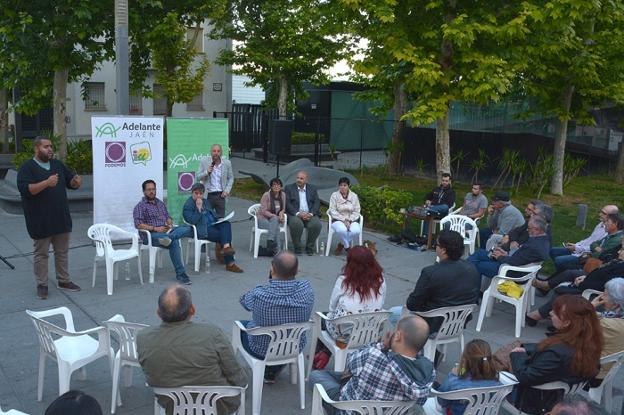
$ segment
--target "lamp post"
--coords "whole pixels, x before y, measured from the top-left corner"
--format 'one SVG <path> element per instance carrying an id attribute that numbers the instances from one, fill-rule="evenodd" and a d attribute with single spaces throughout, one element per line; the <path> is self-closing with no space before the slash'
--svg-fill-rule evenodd
<path id="1" fill-rule="evenodd" d="M 129 63 L 128 40 L 128 0 L 115 0 L 115 42 L 116 64 L 116 111 L 118 115 L 129 115 Z"/>

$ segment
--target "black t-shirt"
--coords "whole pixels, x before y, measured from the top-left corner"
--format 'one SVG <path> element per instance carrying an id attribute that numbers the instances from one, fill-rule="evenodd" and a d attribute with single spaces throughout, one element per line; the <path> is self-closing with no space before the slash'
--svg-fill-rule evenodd
<path id="1" fill-rule="evenodd" d="M 72 228 L 72 222 L 69 210 L 66 188 L 71 188 L 70 183 L 74 175 L 62 162 L 54 159 L 50 160 L 50 171 L 43 168 L 32 159 L 24 163 L 18 171 L 17 182 L 21 197 L 28 233 L 32 239 L 41 239 L 55 235 L 70 232 Z M 45 180 L 53 174 L 58 174 L 59 178 L 58 184 L 54 187 L 48 187 L 36 195 L 30 193 L 28 186 Z"/>

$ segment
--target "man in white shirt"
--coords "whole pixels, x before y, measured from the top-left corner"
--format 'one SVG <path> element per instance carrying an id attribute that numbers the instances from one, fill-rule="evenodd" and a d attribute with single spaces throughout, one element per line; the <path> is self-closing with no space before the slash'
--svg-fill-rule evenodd
<path id="1" fill-rule="evenodd" d="M 609 214 L 618 214 L 618 206 L 612 205 L 605 205 L 599 213 L 599 222 L 595 227 L 590 236 L 576 243 L 565 243 L 563 247 L 553 247 L 550 251 L 550 255 L 553 260 L 556 267 L 556 274 L 567 269 L 574 269 L 579 268 L 579 262 L 578 258 L 584 253 L 590 252 L 590 245 L 594 242 L 603 239 L 607 234 L 605 227 L 605 222 Z"/>
<path id="2" fill-rule="evenodd" d="M 233 169 L 230 161 L 222 158 L 222 147 L 218 144 L 214 144 L 211 148 L 211 157 L 207 157 L 201 161 L 199 169 L 196 175 L 198 180 L 206 187 L 207 192 L 206 197 L 216 212 L 218 217 L 221 218 L 225 216 L 225 209 L 226 199 L 230 194 L 234 181 Z"/>

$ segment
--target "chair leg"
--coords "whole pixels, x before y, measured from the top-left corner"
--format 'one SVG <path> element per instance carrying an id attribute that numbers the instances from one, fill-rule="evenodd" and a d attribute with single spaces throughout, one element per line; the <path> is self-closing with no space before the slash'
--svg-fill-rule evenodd
<path id="1" fill-rule="evenodd" d="M 305 379 L 304 368 L 304 358 L 303 353 L 299 353 L 297 363 L 297 369 L 299 377 L 298 381 L 299 383 L 300 405 L 300 409 L 305 409 L 305 382 L 304 377 Z"/>
<path id="2" fill-rule="evenodd" d="M 436 347 L 436 343 L 435 340 L 429 339 L 426 343 L 424 347 L 424 351 L 423 352 L 425 357 L 429 359 L 432 362 L 434 362 L 435 356 Z"/>
<path id="3" fill-rule="evenodd" d="M 115 271 L 115 263 L 112 261 L 108 261 L 107 259 L 106 263 L 106 267 L 107 289 L 107 293 L 108 295 L 112 295 L 113 291 L 113 282 Z"/>
<path id="4" fill-rule="evenodd" d="M 141 260 L 139 255 L 137 258 L 138 272 L 140 280 L 140 284 L 143 285 L 144 283 L 142 273 Z"/>
<path id="5" fill-rule="evenodd" d="M 58 368 L 59 390 L 59 397 L 70 390 L 70 386 L 71 372 L 68 366 L 62 362 L 58 362 Z"/>
<path id="6" fill-rule="evenodd" d="M 199 272 L 200 268 L 201 258 L 201 243 L 198 242 L 193 244 L 194 246 L 194 266 L 195 272 Z"/>
<path id="7" fill-rule="evenodd" d="M 96 271 L 97 265 L 97 261 L 98 260 L 94 259 L 93 267 L 92 280 L 92 288 L 95 287 Z"/>
<path id="8" fill-rule="evenodd" d="M 478 318 L 476 329 L 477 332 L 480 332 L 482 327 L 483 321 L 487 312 L 488 304 L 490 300 L 489 295 L 489 289 L 484 292 L 482 300 Z"/>
<path id="9" fill-rule="evenodd" d="M 257 362 L 252 369 L 253 386 L 252 395 L 252 415 L 260 415 L 262 395 L 264 376 L 265 366 L 264 362 Z"/>
<path id="10" fill-rule="evenodd" d="M 254 246 L 253 244 L 255 233 L 253 228 L 250 233 L 249 251 L 252 252 L 254 248 Z"/>
<path id="11" fill-rule="evenodd" d="M 334 370 L 339 372 L 343 372 L 345 370 L 347 355 L 348 354 L 346 350 L 347 349 L 338 349 L 334 355 Z"/>
<path id="12" fill-rule="evenodd" d="M 40 352 L 39 362 L 38 381 L 37 386 L 37 399 L 40 403 L 42 400 L 43 386 L 45 373 L 46 355 Z"/>
<path id="13" fill-rule="evenodd" d="M 185 260 L 184 264 L 187 265 L 189 260 L 190 250 L 188 245 L 187 243 L 187 247 L 185 255 Z M 190 243 L 191 243 L 190 239 L 189 242 Z"/>
<path id="14" fill-rule="evenodd" d="M 314 331 L 313 334 L 313 339 L 310 344 L 308 363 L 307 376 L 309 377 L 310 374 L 312 370 L 313 363 L 315 352 L 317 346 L 318 340 L 316 336 L 314 336 Z"/>
<path id="15" fill-rule="evenodd" d="M 115 413 L 117 405 L 117 400 L 119 393 L 119 388 L 120 366 L 120 359 L 116 358 L 115 357 L 112 378 L 112 387 L 111 410 L 111 414 Z"/>
<path id="16" fill-rule="evenodd" d="M 150 283 L 154 283 L 154 276 L 156 263 L 156 259 L 157 251 L 150 248 L 149 251 L 149 281 Z"/>
<path id="17" fill-rule="evenodd" d="M 520 302 L 519 304 L 515 304 L 515 315 L 516 313 L 515 319 L 516 317 L 515 326 L 515 338 L 519 338 L 521 334 L 521 329 L 524 322 L 524 302 Z"/>
<path id="18" fill-rule="evenodd" d="M 325 256 L 329 256 L 329 254 L 332 242 L 333 234 L 333 230 L 330 225 L 328 229 L 328 233 L 326 245 L 325 250 Z"/>
<path id="19" fill-rule="evenodd" d="M 260 243 L 261 233 L 257 232 L 254 232 L 255 235 L 254 240 L 254 258 L 258 258 L 259 248 Z"/>

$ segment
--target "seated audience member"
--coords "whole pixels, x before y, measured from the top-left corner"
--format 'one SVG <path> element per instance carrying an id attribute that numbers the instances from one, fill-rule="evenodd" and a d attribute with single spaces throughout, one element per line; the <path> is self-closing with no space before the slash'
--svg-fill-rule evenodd
<path id="1" fill-rule="evenodd" d="M 330 298 L 328 318 L 332 319 L 346 315 L 378 311 L 382 310 L 386 292 L 386 285 L 383 275 L 383 271 L 370 250 L 362 246 L 356 246 L 349 250 L 346 263 L 343 269 L 343 273 L 337 278 Z M 351 325 L 341 325 L 335 326 L 327 321 L 326 327 L 329 334 L 335 340 L 346 343 L 351 332 Z"/>
<path id="2" fill-rule="evenodd" d="M 592 304 L 596 309 L 599 315 L 604 341 L 601 357 L 624 351 L 624 278 L 619 277 L 610 280 L 605 284 L 604 293 L 593 299 Z M 592 381 L 594 387 L 599 385 L 607 374 L 613 363 L 608 363 L 601 366 L 601 370 L 594 381 Z"/>
<path id="3" fill-rule="evenodd" d="M 366 400 L 399 401 L 416 401 L 416 405 L 424 405 L 435 377 L 435 371 L 432 363 L 420 353 L 428 338 L 429 331 L 427 323 L 420 316 L 411 315 L 400 318 L 396 330 L 386 335 L 383 342 L 364 347 L 348 355 L 345 372 L 315 370 L 309 374 L 309 382 L 312 386 L 317 383 L 322 385 L 331 399 L 337 401 Z M 330 414 L 334 413 L 333 408 L 326 404 L 325 409 Z"/>
<path id="4" fill-rule="evenodd" d="M 542 414 L 549 411 L 562 397 L 561 390 L 539 390 L 532 387 L 554 381 L 561 381 L 570 385 L 591 380 L 598 373 L 600 356 L 603 344 L 603 336 L 598 318 L 591 303 L 582 297 L 565 295 L 555 299 L 551 315 L 554 331 L 551 335 L 537 344 L 525 344 L 512 350 L 510 354 L 511 368 L 519 383 L 512 394 L 513 403 L 515 407 L 528 414 Z"/>
<path id="5" fill-rule="evenodd" d="M 487 247 L 488 241 L 492 236 L 493 240 L 490 244 L 494 245 L 502 239 L 503 235 L 507 234 L 513 229 L 524 224 L 525 220 L 521 212 L 515 206 L 511 204 L 509 194 L 505 192 L 500 191 L 495 193 L 490 206 L 488 208 L 487 229 L 480 229 L 480 247 Z"/>
<path id="6" fill-rule="evenodd" d="M 252 319 L 240 322 L 247 328 L 251 328 L 309 321 L 314 302 L 314 293 L 308 280 L 295 280 L 298 270 L 298 259 L 291 251 L 282 251 L 273 257 L 269 274 L 269 281 L 263 285 L 259 285 L 240 297 L 240 303 L 244 309 L 252 313 Z M 270 340 L 268 336 L 251 336 L 242 331 L 240 339 L 245 350 L 258 359 L 264 359 Z M 264 373 L 265 382 L 274 383 L 277 375 L 284 365 L 278 366 L 267 366 Z M 302 351 L 305 344 L 305 335 L 300 346 Z"/>
<path id="7" fill-rule="evenodd" d="M 533 216 L 540 216 L 545 220 L 547 225 L 546 234 L 548 235 L 550 245 L 552 245 L 552 233 L 551 225 L 553 214 L 553 208 L 539 200 L 532 200 L 527 205 L 524 216 L 526 220 L 524 224 L 513 229 L 501 239 L 498 246 L 509 252 L 513 249 L 517 249 L 519 246 L 528 241 L 529 236 L 528 231 L 528 220 Z"/>
<path id="8" fill-rule="evenodd" d="M 235 252 L 231 244 L 232 240 L 231 222 L 227 221 L 215 223 L 218 219 L 207 199 L 203 198 L 205 189 L 204 185 L 200 183 L 195 183 L 191 189 L 191 196 L 188 198 L 183 207 L 183 214 L 184 220 L 188 223 L 196 226 L 198 238 L 207 240 L 218 243 L 223 247 L 219 253 L 223 258 L 226 265 L 225 270 L 236 273 L 242 273 L 243 271 L 236 263 L 234 257 Z"/>
<path id="9" fill-rule="evenodd" d="M 624 216 L 617 214 L 609 214 L 605 222 L 605 228 L 607 235 L 603 238 L 590 244 L 590 249 L 589 256 L 605 261 L 609 261 L 619 249 L 624 232 Z"/>
<path id="10" fill-rule="evenodd" d="M 586 399 L 583 395 L 577 394 L 569 394 L 564 396 L 561 402 L 557 403 L 549 413 L 549 415 L 608 415 L 605 409 L 593 401 Z"/>
<path id="11" fill-rule="evenodd" d="M 440 392 L 447 392 L 465 389 L 496 386 L 501 385 L 501 383 L 498 379 L 498 372 L 494 364 L 492 353 L 489 344 L 485 341 L 478 338 L 467 343 L 462 354 L 458 365 L 453 368 L 444 381 L 436 390 Z M 423 408 L 427 415 L 449 414 L 452 415 L 462 415 L 467 406 L 466 402 L 459 400 L 447 400 L 439 398 L 428 398 L 426 403 Z"/>
<path id="12" fill-rule="evenodd" d="M 360 202 L 357 194 L 350 190 L 350 180 L 346 177 L 341 177 L 338 183 L 339 187 L 338 191 L 334 192 L 330 197 L 328 213 L 332 218 L 332 228 L 340 240 L 337 246 L 334 254 L 339 255 L 345 249 L 349 249 L 352 245 L 352 241 L 358 237 L 362 230 L 359 222 L 360 218 Z"/>
<path id="13" fill-rule="evenodd" d="M 267 249 L 274 255 L 281 251 L 280 226 L 284 223 L 286 211 L 286 195 L 282 189 L 283 184 L 281 180 L 277 177 L 270 180 L 270 189 L 263 194 L 260 203 L 260 209 L 257 216 L 258 224 L 259 228 L 268 230 L 267 241 Z"/>
<path id="14" fill-rule="evenodd" d="M 45 415 L 102 415 L 103 413 L 101 407 L 95 398 L 81 391 L 75 390 L 70 390 L 57 398 L 49 405 L 45 412 Z"/>
<path id="15" fill-rule="evenodd" d="M 427 311 L 442 307 L 477 304 L 478 292 L 476 288 L 480 283 L 480 277 L 474 265 L 461 258 L 464 251 L 464 242 L 462 237 L 459 233 L 448 230 L 443 230 L 439 232 L 436 248 L 436 253 L 440 261 L 430 266 L 423 268 L 413 291 L 408 297 L 406 303 L 406 308 L 411 311 Z M 431 333 L 437 332 L 443 320 L 440 316 L 435 318 L 425 318 L 429 325 Z M 392 313 L 391 322 L 396 322 L 401 314 L 401 307 L 392 307 Z"/>
<path id="16" fill-rule="evenodd" d="M 552 305 L 557 296 L 565 294 L 581 295 L 584 290 L 589 289 L 603 291 L 607 282 L 614 278 L 624 275 L 624 247 L 619 252 L 619 256 L 615 259 L 591 272 L 586 275 L 582 270 L 566 270 L 556 276 L 551 278 L 547 281 L 534 281 L 533 285 L 540 289 L 550 288 L 554 289 L 553 296 L 536 310 L 528 313 L 525 320 L 527 325 L 531 326 L 535 326 L 539 320 L 547 318 L 552 308 Z M 571 283 L 571 285 L 565 285 L 565 283 Z M 560 288 L 558 284 L 563 284 Z"/>
<path id="17" fill-rule="evenodd" d="M 239 364 L 232 349 L 230 341 L 218 327 L 208 323 L 196 323 L 191 321 L 196 311 L 192 301 L 191 292 L 184 286 L 173 284 L 165 289 L 159 297 L 157 313 L 162 321 L 161 325 L 145 328 L 137 334 L 137 348 L 139 361 L 149 385 L 155 387 L 206 386 L 243 386 L 247 385 L 246 372 Z M 217 404 L 219 415 L 230 414 L 238 408 L 241 399 L 231 397 L 220 399 Z M 173 413 L 173 402 L 169 397 L 159 396 L 158 403 L 165 408 L 168 415 Z"/>
<path id="18" fill-rule="evenodd" d="M 498 247 L 489 253 L 482 248 L 468 257 L 468 261 L 472 262 L 476 267 L 480 275 L 491 278 L 497 275 L 500 265 L 507 264 L 514 266 L 521 266 L 543 261 L 547 259 L 550 246 L 548 237 L 545 232 L 547 225 L 545 220 L 539 216 L 534 216 L 529 220 L 528 227 L 529 237 L 526 243 L 522 244 L 517 250 L 508 252 Z"/>
<path id="19" fill-rule="evenodd" d="M 465 196 L 463 205 L 461 209 L 458 213 L 459 215 L 463 215 L 475 220 L 482 218 L 487 210 L 488 204 L 487 197 L 482 192 L 481 184 L 477 183 L 472 183 L 471 192 L 468 192 Z"/>
<path id="20" fill-rule="evenodd" d="M 554 262 L 556 268 L 556 272 L 560 272 L 566 269 L 575 269 L 580 266 L 579 257 L 583 254 L 590 252 L 590 245 L 595 242 L 603 239 L 607 234 L 605 227 L 605 223 L 608 215 L 618 213 L 618 207 L 614 205 L 606 205 L 599 211 L 599 222 L 595 227 L 590 236 L 576 243 L 566 243 L 564 247 L 553 247 L 550 251 L 550 255 Z"/>
<path id="21" fill-rule="evenodd" d="M 447 216 L 451 207 L 455 204 L 456 196 L 455 192 L 451 184 L 451 175 L 448 173 L 442 173 L 440 185 L 434 189 L 425 196 L 425 207 L 427 208 L 428 214 L 432 214 L 437 218 L 441 218 Z M 423 234 L 428 235 L 428 221 L 423 221 Z"/>
<path id="22" fill-rule="evenodd" d="M 288 225 L 291 235 L 295 254 L 302 254 L 301 238 L 303 233 L 303 229 L 307 228 L 307 239 L 305 243 L 305 250 L 308 255 L 314 255 L 315 251 L 315 243 L 321 231 L 322 226 L 320 220 L 320 201 L 317 189 L 314 185 L 308 183 L 308 174 L 304 171 L 298 171 L 296 177 L 296 182 L 285 187 L 286 199 L 286 212 L 288 216 Z"/>
<path id="23" fill-rule="evenodd" d="M 181 259 L 181 248 L 178 240 L 185 237 L 193 237 L 192 230 L 189 226 L 178 226 L 174 228 L 172 219 L 169 214 L 166 206 L 161 200 L 156 197 L 156 183 L 152 180 L 147 180 L 142 183 L 144 196 L 140 202 L 134 207 L 133 214 L 134 224 L 137 229 L 146 230 L 150 232 L 152 245 L 168 249 L 171 261 L 174 267 L 178 282 L 188 285 L 191 283 Z M 143 233 L 139 231 L 143 244 L 147 244 L 147 236 Z"/>

